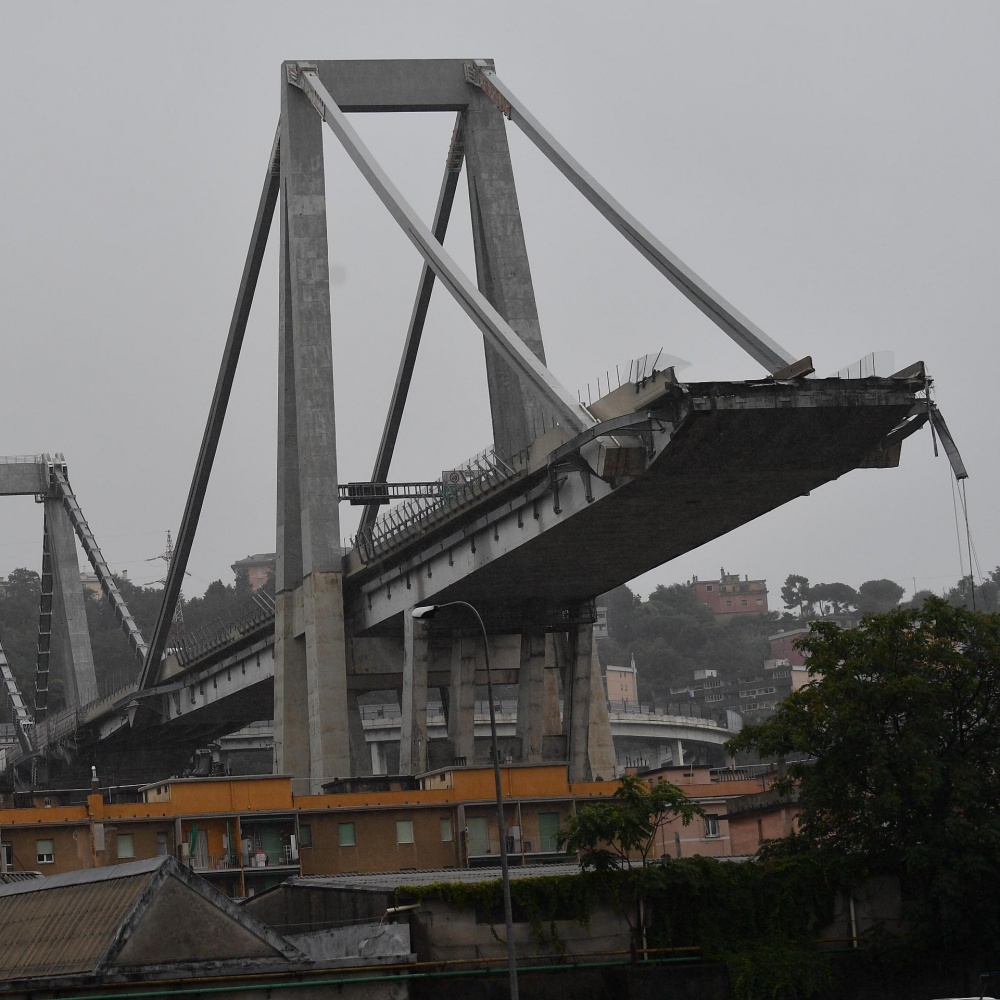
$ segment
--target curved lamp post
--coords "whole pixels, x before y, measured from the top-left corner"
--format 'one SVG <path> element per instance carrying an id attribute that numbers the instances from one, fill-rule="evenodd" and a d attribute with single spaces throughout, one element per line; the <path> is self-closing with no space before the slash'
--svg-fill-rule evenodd
<path id="1" fill-rule="evenodd" d="M 508 964 L 511 1000 L 519 1000 L 515 945 L 513 935 L 513 926 L 506 830 L 503 807 L 502 787 L 492 682 L 487 633 L 481 615 L 473 605 L 464 601 L 452 601 L 440 604 L 414 607 L 411 613 L 414 619 L 429 619 L 440 609 L 459 606 L 465 608 L 475 616 L 483 637 L 487 682 L 492 753 L 495 782 L 495 792 L 500 846 L 501 872 L 507 941 Z"/>

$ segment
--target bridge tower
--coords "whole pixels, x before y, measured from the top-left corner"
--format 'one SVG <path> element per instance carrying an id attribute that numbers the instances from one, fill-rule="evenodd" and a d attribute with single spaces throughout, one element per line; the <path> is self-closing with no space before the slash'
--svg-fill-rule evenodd
<path id="1" fill-rule="evenodd" d="M 280 243 L 279 403 L 275 671 L 275 749 L 277 770 L 307 781 L 313 793 L 331 779 L 367 771 L 371 765 L 358 751 L 351 760 L 352 730 L 361 728 L 356 699 L 348 689 L 350 642 L 345 625 L 337 463 L 331 321 L 322 129 L 330 114 L 301 77 L 310 70 L 342 111 L 456 110 L 457 116 L 433 229 L 437 240 L 442 242 L 463 160 L 467 174 L 479 292 L 544 370 L 545 356 L 502 110 L 470 77 L 469 64 L 458 60 L 350 63 L 284 64 L 281 85 L 279 236 Z M 565 420 L 566 402 L 560 407 L 525 381 L 505 351 L 486 339 L 485 350 L 495 449 L 503 457 L 525 450 L 543 428 Z M 427 669 L 426 639 L 404 614 L 401 772 L 415 773 L 427 767 L 427 744 L 423 730 Z M 426 267 L 372 481 L 384 481 L 389 466 L 433 275 Z M 530 759 L 542 758 L 542 675 L 533 668 L 544 660 L 544 633 L 523 637 L 524 713 L 520 724 Z M 448 700 L 456 720 L 455 743 L 469 752 L 472 712 L 456 710 L 470 700 L 476 672 L 458 652 Z M 586 667 L 569 671 L 563 689 L 579 693 L 567 701 L 567 715 L 588 713 L 593 654 L 589 628 L 569 644 Z M 590 777 L 590 767 L 580 764 L 577 777 Z M 376 508 L 371 507 L 362 524 L 372 522 Z M 371 163 L 358 163 L 362 171 L 379 169 Z M 354 732 L 354 747 L 364 747 Z"/>
<path id="2" fill-rule="evenodd" d="M 17 456 L 0 460 L 0 495 L 33 495 L 44 507 L 43 551 L 34 719 L 36 724 L 44 720 L 48 709 L 48 683 L 51 669 L 63 678 L 66 706 L 75 708 L 93 701 L 97 696 L 97 683 L 80 574 L 73 523 L 58 484 L 65 481 L 65 464 L 61 455 L 47 456 Z"/>

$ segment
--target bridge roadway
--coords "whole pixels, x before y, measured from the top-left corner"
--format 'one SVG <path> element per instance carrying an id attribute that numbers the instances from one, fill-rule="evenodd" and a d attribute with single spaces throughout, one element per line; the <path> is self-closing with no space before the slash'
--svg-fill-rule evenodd
<path id="1" fill-rule="evenodd" d="M 915 378 L 761 380 L 743 383 L 677 384 L 668 370 L 638 386 L 629 382 L 590 407 L 603 424 L 572 438 L 558 426 L 513 462 L 513 474 L 477 503 L 454 514 L 441 504 L 368 546 L 363 539 L 346 555 L 344 587 L 348 632 L 355 636 L 400 635 L 403 610 L 416 605 L 462 599 L 490 609 L 523 615 L 525 593 L 537 603 L 565 606 L 588 601 L 858 467 L 898 465 L 899 441 L 885 442 L 895 427 L 908 434 L 923 422 L 919 416 L 904 424 L 924 383 L 922 368 Z"/>
<path id="2" fill-rule="evenodd" d="M 618 710 L 609 703 L 609 711 L 619 769 L 643 759 L 647 766 L 658 766 L 663 763 L 692 763 L 692 752 L 685 748 L 693 744 L 700 748 L 715 748 L 713 759 L 723 757 L 722 746 L 737 734 L 712 720 L 686 716 L 674 716 L 648 711 L 648 705 L 629 711 Z M 367 704 L 362 710 L 363 728 L 375 775 L 396 773 L 401 727 L 401 711 L 398 704 Z M 262 721 L 220 740 L 223 761 L 235 752 L 250 750 L 270 753 L 273 749 L 273 723 Z M 498 700 L 496 712 L 497 731 L 502 746 L 517 737 L 516 700 Z M 488 705 L 480 700 L 475 707 L 476 761 L 487 761 L 490 736 Z M 440 703 L 427 708 L 427 731 L 430 739 L 443 745 L 447 737 L 447 718 Z M 432 751 L 428 756 L 436 763 L 438 755 Z"/>
<path id="3" fill-rule="evenodd" d="M 762 380 L 742 383 L 678 384 L 668 371 L 617 389 L 591 406 L 602 424 L 573 438 L 557 426 L 506 466 L 478 464 L 456 496 L 418 504 L 386 516 L 344 556 L 350 692 L 401 689 L 403 613 L 415 605 L 462 599 L 486 609 L 498 684 L 518 681 L 517 635 L 502 634 L 559 630 L 558 609 L 571 608 L 856 468 L 896 466 L 902 440 L 926 419 L 922 365 L 899 378 Z M 145 691 L 125 690 L 34 726 L 33 747 L 64 747 L 69 755 L 92 742 L 189 748 L 273 714 L 273 618 L 267 615 L 203 653 L 165 656 L 153 686 Z M 427 687 L 449 688 L 452 661 L 439 658 L 429 664 Z M 148 709 L 146 727 L 130 727 L 140 706 Z M 360 726 L 351 743 L 364 755 Z"/>

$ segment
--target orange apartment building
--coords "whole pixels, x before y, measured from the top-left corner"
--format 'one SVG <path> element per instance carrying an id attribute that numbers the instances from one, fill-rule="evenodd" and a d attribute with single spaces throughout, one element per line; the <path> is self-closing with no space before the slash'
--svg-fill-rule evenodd
<path id="1" fill-rule="evenodd" d="M 484 866 L 495 865 L 499 855 L 493 769 L 470 767 L 429 772 L 418 779 L 418 787 L 304 796 L 293 795 L 287 775 L 172 779 L 141 788 L 142 802 L 107 804 L 102 794 L 90 794 L 85 805 L 44 805 L 40 798 L 32 808 L 0 808 L 0 840 L 7 869 L 36 870 L 47 875 L 170 854 L 188 861 L 193 869 L 231 896 L 244 897 L 278 884 L 291 875 Z M 567 783 L 564 764 L 502 768 L 508 846 L 513 864 L 567 860 L 556 845 L 556 834 L 579 802 L 613 795 L 616 782 Z"/>
<path id="2" fill-rule="evenodd" d="M 496 866 L 499 854 L 493 772 L 489 767 L 454 767 L 426 773 L 409 789 L 384 781 L 385 790 L 348 791 L 319 795 L 294 796 L 287 775 L 172 779 L 141 788 L 142 801 L 110 805 L 99 793 L 89 795 L 85 804 L 0 808 L 0 841 L 8 870 L 35 870 L 47 875 L 173 854 L 232 897 L 249 897 L 283 882 L 288 876 Z M 564 765 L 518 765 L 501 769 L 509 850 L 513 865 L 568 860 L 557 845 L 557 833 L 580 804 L 613 796 L 617 782 L 568 783 Z M 658 830 L 655 856 L 727 855 L 753 852 L 749 837 L 756 825 L 736 836 L 729 815 L 732 801 L 766 792 L 770 777 L 747 778 L 736 772 L 684 767 L 662 769 L 647 776 L 651 781 L 670 780 L 704 807 L 707 816 L 686 827 L 675 821 Z"/>

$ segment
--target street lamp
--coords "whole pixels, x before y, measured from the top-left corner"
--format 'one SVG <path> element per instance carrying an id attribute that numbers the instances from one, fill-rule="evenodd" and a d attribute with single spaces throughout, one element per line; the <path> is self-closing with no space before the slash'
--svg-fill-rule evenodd
<path id="1" fill-rule="evenodd" d="M 510 1000 L 518 1000 L 519 996 L 513 926 L 506 830 L 504 817 L 499 753 L 487 632 L 481 616 L 473 605 L 465 601 L 452 601 L 440 604 L 414 607 L 411 613 L 414 619 L 429 619 L 440 609 L 456 606 L 464 607 L 476 617 L 483 638 L 488 692 L 491 741 L 495 783 L 495 792 L 500 845 L 501 873 L 506 929 L 510 991 Z"/>

